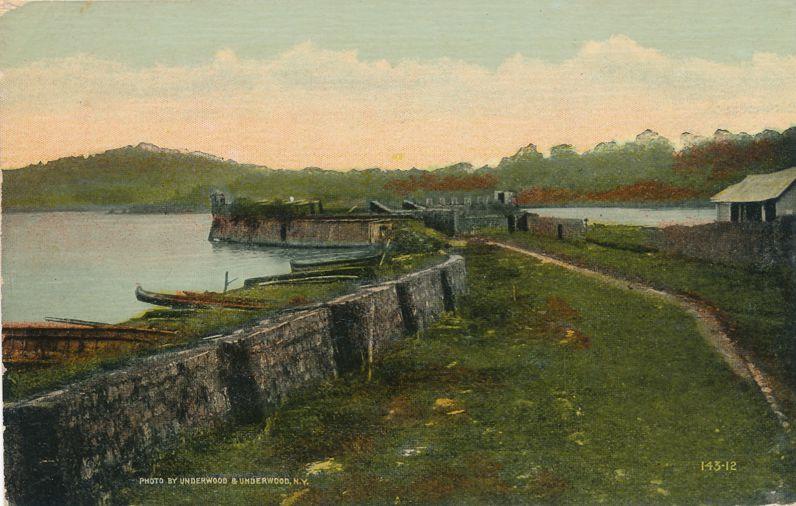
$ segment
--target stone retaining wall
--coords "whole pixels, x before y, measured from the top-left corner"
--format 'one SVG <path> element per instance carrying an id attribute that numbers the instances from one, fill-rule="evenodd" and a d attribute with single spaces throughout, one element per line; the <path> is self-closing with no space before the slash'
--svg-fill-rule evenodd
<path id="1" fill-rule="evenodd" d="M 456 228 L 457 234 L 467 235 L 474 234 L 486 229 L 495 229 L 506 230 L 509 225 L 509 216 L 505 214 L 488 214 L 462 213 L 456 216 Z"/>
<path id="2" fill-rule="evenodd" d="M 414 212 L 414 215 L 421 218 L 425 226 L 439 231 L 451 236 L 473 234 L 486 229 L 507 229 L 511 213 L 500 214 L 495 212 L 480 211 L 464 208 L 452 208 L 448 209 L 427 209 Z"/>
<path id="3" fill-rule="evenodd" d="M 285 219 L 274 218 L 236 219 L 223 215 L 214 215 L 208 240 L 272 246 L 325 247 L 367 247 L 382 242 L 388 230 L 394 227 L 399 218 L 391 218 L 344 216 L 331 216 Z"/>
<path id="4" fill-rule="evenodd" d="M 784 216 L 772 222 L 718 222 L 691 226 L 677 225 L 665 227 L 657 234 L 653 235 L 653 246 L 659 250 L 671 254 L 729 265 L 762 269 L 786 265 L 796 266 L 791 259 L 794 243 L 794 229 L 796 229 L 796 217 Z"/>
<path id="5" fill-rule="evenodd" d="M 229 424 L 253 421 L 291 396 L 295 390 L 364 366 L 378 359 L 391 342 L 410 332 L 426 329 L 443 311 L 453 309 L 466 288 L 464 260 L 456 255 L 443 263 L 393 281 L 369 287 L 331 301 L 318 308 L 261 321 L 257 326 L 217 338 L 190 350 L 161 354 L 144 359 L 124 369 L 104 374 L 30 400 L 4 405 L 6 497 L 13 504 L 88 504 L 106 501 L 114 487 L 146 474 L 149 465 L 160 453 L 173 449 L 193 433 Z"/>
<path id="6" fill-rule="evenodd" d="M 456 226 L 456 215 L 454 209 L 427 209 L 425 210 L 415 212 L 416 215 L 419 216 L 425 226 L 436 230 L 453 237 L 457 233 Z"/>
<path id="7" fill-rule="evenodd" d="M 444 292 L 441 275 L 436 275 L 434 271 L 425 270 L 406 276 L 395 282 L 395 286 L 406 332 L 411 333 L 425 330 L 429 324 L 438 319 L 445 309 Z"/>
<path id="8" fill-rule="evenodd" d="M 225 386 L 220 375 L 222 364 L 214 347 L 203 347 L 146 359 L 130 369 L 105 374 L 93 381 L 83 382 L 29 401 L 4 405 L 5 443 L 5 483 L 9 502 L 21 504 L 52 504 L 60 501 L 77 502 L 102 497 L 104 484 L 143 469 L 160 447 L 195 429 L 214 426 L 225 419 L 230 407 Z"/>
<path id="9" fill-rule="evenodd" d="M 668 254 L 725 265 L 762 270 L 787 266 L 796 269 L 796 216 L 782 216 L 771 222 L 718 222 L 696 225 L 674 225 L 661 228 L 651 227 L 640 227 L 644 239 L 624 244 L 620 241 L 612 242 L 591 237 L 586 240 L 608 247 L 633 251 L 658 251 Z M 517 230 L 554 238 L 569 239 L 585 239 L 589 230 L 599 231 L 582 220 L 539 216 L 528 212 L 517 221 Z"/>
<path id="10" fill-rule="evenodd" d="M 395 282 L 366 289 L 333 300 L 328 305 L 331 314 L 334 342 L 335 361 L 340 373 L 364 369 L 367 364 L 371 363 L 384 352 L 391 342 L 402 337 L 405 332 L 404 320 Z"/>
<path id="11" fill-rule="evenodd" d="M 519 217 L 517 225 L 517 230 L 522 231 L 527 231 L 539 235 L 563 239 L 584 238 L 588 229 L 586 222 L 584 220 L 567 218 L 543 217 L 533 213 L 526 213 Z"/>

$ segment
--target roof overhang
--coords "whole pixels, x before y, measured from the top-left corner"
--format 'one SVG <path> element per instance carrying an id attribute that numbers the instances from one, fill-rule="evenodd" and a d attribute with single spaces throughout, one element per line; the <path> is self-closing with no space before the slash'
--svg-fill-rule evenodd
<path id="1" fill-rule="evenodd" d="M 713 196 L 710 200 L 717 203 L 741 203 L 762 202 L 778 198 L 796 182 L 796 167 L 768 174 L 752 175 L 747 176 L 740 182 L 725 189 Z"/>

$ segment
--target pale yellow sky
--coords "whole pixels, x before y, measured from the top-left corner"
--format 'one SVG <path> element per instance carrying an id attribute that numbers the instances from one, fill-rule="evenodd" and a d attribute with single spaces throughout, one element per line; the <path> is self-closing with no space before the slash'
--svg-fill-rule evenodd
<path id="1" fill-rule="evenodd" d="M 554 62 L 514 54 L 494 68 L 450 58 L 400 60 L 396 63 L 362 58 L 356 51 L 329 50 L 307 41 L 267 59 L 241 58 L 232 49 L 218 49 L 209 63 L 197 65 L 128 65 L 91 56 L 68 56 L 5 68 L 0 83 L 3 99 L 0 114 L 0 166 L 12 168 L 69 155 L 88 154 L 143 141 L 166 147 L 205 151 L 236 160 L 284 168 L 434 167 L 466 160 L 476 165 L 495 162 L 531 141 L 546 149 L 564 141 L 584 150 L 603 140 L 627 140 L 649 127 L 674 140 L 684 130 L 707 135 L 717 128 L 754 132 L 766 128 L 784 129 L 793 125 L 796 114 L 796 57 L 759 53 L 744 61 L 725 62 L 671 55 L 641 45 L 625 35 L 583 43 L 573 57 Z"/>

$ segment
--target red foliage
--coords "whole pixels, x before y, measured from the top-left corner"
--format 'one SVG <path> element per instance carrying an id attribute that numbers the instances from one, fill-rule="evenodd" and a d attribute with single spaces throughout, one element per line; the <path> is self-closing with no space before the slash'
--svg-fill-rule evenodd
<path id="1" fill-rule="evenodd" d="M 783 154 L 779 143 L 771 139 L 759 139 L 749 143 L 741 143 L 725 141 L 707 142 L 687 148 L 675 154 L 673 169 L 679 172 L 690 172 L 708 168 L 713 179 L 724 179 L 750 167 L 776 167 L 782 163 Z"/>
<path id="2" fill-rule="evenodd" d="M 491 174 L 477 175 L 466 175 L 458 176 L 454 175 L 438 176 L 431 173 L 426 173 L 419 176 L 413 175 L 406 179 L 393 180 L 384 185 L 385 190 L 394 191 L 402 195 L 407 195 L 416 191 L 467 191 L 481 189 L 492 189 L 497 187 L 498 181 L 497 177 Z"/>
<path id="3" fill-rule="evenodd" d="M 653 180 L 647 180 L 627 185 L 619 186 L 610 190 L 599 192 L 576 192 L 565 188 L 533 187 L 522 190 L 517 197 L 517 203 L 521 205 L 560 204 L 579 201 L 606 202 L 669 202 L 680 201 L 700 197 L 700 193 L 695 189 L 672 186 Z"/>

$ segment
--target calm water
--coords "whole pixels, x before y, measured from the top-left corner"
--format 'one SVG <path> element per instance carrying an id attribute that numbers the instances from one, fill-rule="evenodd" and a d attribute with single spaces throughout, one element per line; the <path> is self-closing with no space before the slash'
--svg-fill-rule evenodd
<path id="1" fill-rule="evenodd" d="M 596 223 L 650 226 L 663 226 L 675 224 L 693 225 L 715 221 L 716 211 L 712 208 L 630 208 L 608 207 L 567 207 L 565 208 L 529 208 L 528 210 L 543 216 L 567 218 L 587 219 L 591 222 Z"/>
<path id="2" fill-rule="evenodd" d="M 96 213 L 27 213 L 4 215 L 2 219 L 2 320 L 7 321 L 38 321 L 50 316 L 112 322 L 124 320 L 152 306 L 137 301 L 133 292 L 137 283 L 150 290 L 172 291 L 180 289 L 222 291 L 224 282 L 224 274 L 228 269 L 231 278 L 239 278 L 231 287 L 239 287 L 247 277 L 290 272 L 289 259 L 333 257 L 352 250 L 255 248 L 206 241 L 211 221 L 211 215 L 111 215 Z"/>

